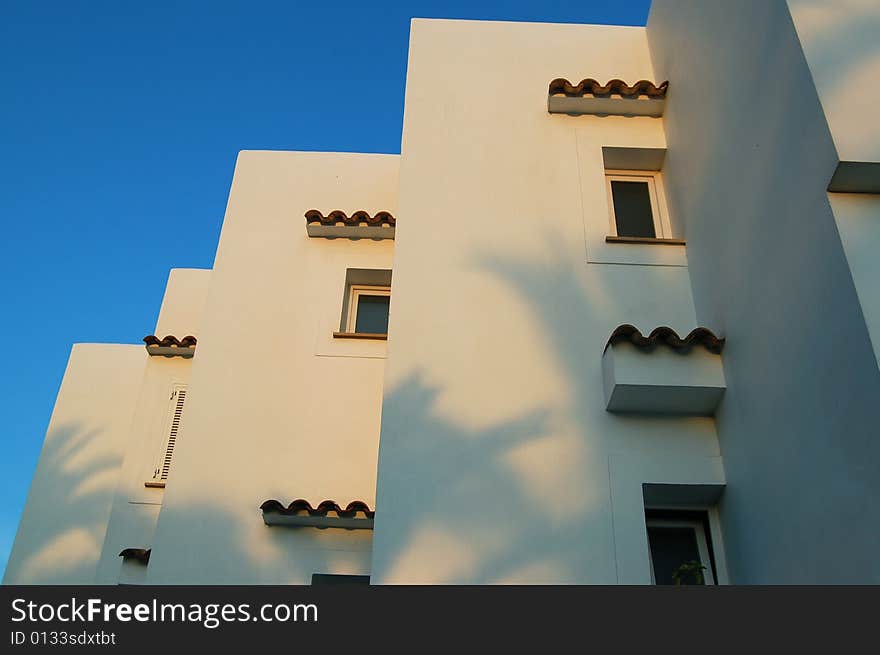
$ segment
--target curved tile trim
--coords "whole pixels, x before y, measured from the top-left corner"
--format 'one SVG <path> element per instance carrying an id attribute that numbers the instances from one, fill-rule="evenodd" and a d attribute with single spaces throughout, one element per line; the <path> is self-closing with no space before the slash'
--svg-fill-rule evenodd
<path id="1" fill-rule="evenodd" d="M 128 548 L 123 550 L 118 554 L 125 559 L 132 559 L 137 561 L 144 565 L 147 565 L 150 559 L 151 549 L 135 548 Z"/>
<path id="2" fill-rule="evenodd" d="M 149 346 L 164 347 L 173 347 L 171 346 L 188 348 L 196 345 L 197 341 L 196 337 L 190 335 L 186 336 L 179 340 L 176 337 L 169 335 L 160 340 L 156 335 L 148 335 L 142 339 L 148 348 Z"/>
<path id="3" fill-rule="evenodd" d="M 695 345 L 703 345 L 709 352 L 720 354 L 725 343 L 725 338 L 716 336 L 710 329 L 703 327 L 697 327 L 682 339 L 673 328 L 665 326 L 657 327 L 647 336 L 643 336 L 639 329 L 632 325 L 626 324 L 619 326 L 613 331 L 604 349 L 616 342 L 627 341 L 644 350 L 651 350 L 658 344 L 664 344 L 676 350 L 686 350 Z"/>
<path id="4" fill-rule="evenodd" d="M 279 500 L 271 499 L 262 503 L 260 509 L 264 512 L 274 512 L 285 515 L 293 515 L 305 511 L 310 516 L 326 516 L 328 512 L 334 511 L 341 517 L 352 517 L 358 512 L 362 512 L 370 519 L 374 518 L 375 513 L 365 502 L 357 500 L 351 502 L 344 508 L 332 500 L 325 500 L 313 508 L 307 500 L 298 499 L 285 506 Z"/>
<path id="5" fill-rule="evenodd" d="M 613 79 L 603 85 L 593 78 L 584 79 L 576 85 L 572 85 L 570 81 L 564 78 L 557 78 L 549 83 L 549 95 L 564 95 L 570 97 L 580 97 L 586 95 L 591 95 L 599 97 L 605 97 L 615 94 L 628 98 L 632 98 L 644 95 L 650 98 L 665 98 L 669 84 L 666 80 L 658 86 L 647 80 L 640 80 L 631 86 L 619 79 Z"/>
<path id="6" fill-rule="evenodd" d="M 333 226 L 340 222 L 347 226 L 357 226 L 361 223 L 365 223 L 369 226 L 379 226 L 385 223 L 393 228 L 396 224 L 396 219 L 390 212 L 384 211 L 380 211 L 371 216 L 368 212 L 362 210 L 356 211 L 349 216 L 344 212 L 340 210 L 331 211 L 328 215 L 324 216 L 319 210 L 311 209 L 306 212 L 305 216 L 307 224 L 316 223 L 326 226 Z"/>

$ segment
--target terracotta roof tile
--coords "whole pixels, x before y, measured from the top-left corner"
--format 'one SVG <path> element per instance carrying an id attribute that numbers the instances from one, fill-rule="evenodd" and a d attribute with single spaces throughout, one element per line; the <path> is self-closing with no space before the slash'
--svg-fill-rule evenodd
<path id="1" fill-rule="evenodd" d="M 133 559 L 145 565 L 147 565 L 150 559 L 151 549 L 135 548 L 128 548 L 123 550 L 118 554 L 125 559 Z"/>
<path id="2" fill-rule="evenodd" d="M 276 512 L 280 514 L 291 515 L 307 512 L 311 516 L 326 516 L 328 512 L 332 511 L 343 517 L 353 516 L 356 512 L 362 512 L 369 518 L 373 518 L 375 513 L 365 502 L 357 500 L 351 502 L 344 508 L 332 500 L 325 500 L 313 508 L 309 502 L 303 499 L 298 499 L 285 506 L 279 500 L 271 499 L 262 503 L 260 509 L 265 512 Z"/>
<path id="3" fill-rule="evenodd" d="M 143 338 L 144 343 L 148 346 L 167 347 L 175 346 L 176 347 L 191 347 L 196 345 L 197 341 L 196 337 L 190 335 L 178 340 L 175 336 L 169 335 L 160 340 L 156 335 L 149 335 Z"/>
<path id="4" fill-rule="evenodd" d="M 630 86 L 620 79 L 613 79 L 602 85 L 597 80 L 590 78 L 584 79 L 576 85 L 572 85 L 567 79 L 558 78 L 549 83 L 549 95 L 563 95 L 571 97 L 580 97 L 586 95 L 605 97 L 615 94 L 628 98 L 632 98 L 644 95 L 650 98 L 665 98 L 669 83 L 665 81 L 658 86 L 647 80 L 641 80 Z"/>
<path id="5" fill-rule="evenodd" d="M 617 342 L 627 341 L 639 348 L 645 350 L 650 350 L 660 343 L 676 350 L 686 350 L 695 345 L 702 345 L 710 352 L 719 354 L 723 348 L 726 339 L 716 336 L 710 329 L 703 327 L 697 327 L 682 339 L 672 328 L 664 326 L 655 328 L 648 336 L 643 336 L 639 329 L 632 325 L 626 324 L 616 327 L 609 338 L 605 348 Z"/>
<path id="6" fill-rule="evenodd" d="M 371 216 L 368 212 L 361 210 L 353 212 L 350 216 L 340 210 L 331 211 L 328 215 L 324 216 L 319 210 L 311 209 L 305 213 L 306 223 L 319 223 L 326 226 L 333 226 L 340 222 L 347 226 L 356 226 L 361 223 L 365 223 L 369 226 L 378 226 L 383 224 L 387 224 L 392 227 L 396 225 L 396 219 L 392 214 L 386 211 L 380 211 Z"/>

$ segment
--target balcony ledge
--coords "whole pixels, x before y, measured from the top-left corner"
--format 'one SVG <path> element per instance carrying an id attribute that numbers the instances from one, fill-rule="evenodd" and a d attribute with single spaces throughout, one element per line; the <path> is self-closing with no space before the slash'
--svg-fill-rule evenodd
<path id="1" fill-rule="evenodd" d="M 356 211 L 349 216 L 341 210 L 334 210 L 325 216 L 318 210 L 312 209 L 305 213 L 307 233 L 309 237 L 384 240 L 388 239 L 393 240 L 395 236 L 396 220 L 392 214 L 386 211 L 380 211 L 373 215 L 363 210 Z"/>
<path id="2" fill-rule="evenodd" d="M 149 335 L 143 338 L 147 352 L 151 356 L 155 356 L 193 358 L 197 341 L 195 337 L 190 335 L 179 339 L 171 335 L 166 336 L 163 340 L 154 335 Z"/>
<path id="3" fill-rule="evenodd" d="M 640 80 L 631 86 L 618 79 L 614 79 L 603 85 L 590 77 L 573 86 L 567 79 L 557 78 L 550 83 L 548 94 L 548 112 L 575 115 L 614 115 L 659 117 L 663 115 L 668 82 L 664 82 L 658 85 L 646 80 Z"/>
<path id="4" fill-rule="evenodd" d="M 300 499 L 294 501 L 285 507 L 281 502 L 273 499 L 265 501 L 260 507 L 263 514 L 264 523 L 269 526 L 331 528 L 352 529 L 373 529 L 375 512 L 362 501 L 353 501 L 344 508 L 338 505 L 335 501 L 325 500 L 314 509 L 307 501 Z"/>
<path id="5" fill-rule="evenodd" d="M 608 342 L 602 360 L 605 402 L 607 411 L 617 413 L 709 416 L 714 414 L 726 388 L 720 352 L 724 342 L 704 328 L 699 328 L 683 339 L 668 328 L 659 328 L 646 337 L 630 326 L 620 326 Z"/>

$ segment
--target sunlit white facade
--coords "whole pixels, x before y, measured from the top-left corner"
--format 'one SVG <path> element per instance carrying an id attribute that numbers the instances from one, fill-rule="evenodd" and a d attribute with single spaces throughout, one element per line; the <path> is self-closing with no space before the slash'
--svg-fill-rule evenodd
<path id="1" fill-rule="evenodd" d="M 877 583 L 880 479 L 877 400 L 880 396 L 880 127 L 874 117 L 880 107 L 880 9 L 874 2 L 655 2 L 646 28 L 434 20 L 412 21 L 401 155 L 242 151 L 238 159 L 213 269 L 172 271 L 150 345 L 79 344 L 73 348 L 3 582 L 7 583 L 310 584 L 315 574 L 373 583 L 502 583 L 649 584 L 668 575 L 664 552 L 685 532 L 707 583 Z M 579 81 L 624 81 L 607 92 Z M 381 317 L 390 295 L 386 340 Z"/>

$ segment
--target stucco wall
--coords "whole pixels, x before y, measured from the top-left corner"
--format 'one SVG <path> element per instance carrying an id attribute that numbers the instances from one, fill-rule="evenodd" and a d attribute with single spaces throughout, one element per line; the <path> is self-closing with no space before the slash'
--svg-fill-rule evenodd
<path id="1" fill-rule="evenodd" d="M 174 383 L 187 384 L 192 360 L 180 358 L 149 357 L 142 346 L 78 344 L 72 350 L 20 526 L 14 553 L 15 561 L 7 570 L 6 582 L 33 583 L 115 584 L 120 581 L 121 561 L 118 555 L 123 548 L 150 546 L 164 491 L 144 488 L 164 447 L 169 407 L 169 393 Z M 197 335 L 210 280 L 210 270 L 174 269 L 169 274 L 155 334 Z"/>
<path id="2" fill-rule="evenodd" d="M 876 359 L 880 362 L 880 276 L 880 259 L 877 255 L 880 247 L 880 194 L 861 194 L 829 193 L 829 199 L 856 289 L 862 312 L 867 325 Z"/>
<path id="3" fill-rule="evenodd" d="M 72 349 L 6 570 L 3 584 L 93 584 L 126 446 L 126 441 L 138 395 L 145 359 L 144 347 L 123 345 L 75 344 Z"/>
<path id="4" fill-rule="evenodd" d="M 876 430 L 880 374 L 825 188 L 838 163 L 835 146 L 785 2 L 677 2 L 654 0 L 647 28 L 657 77 L 671 81 L 664 120 L 667 140 L 666 180 L 670 209 L 684 219 L 692 284 L 698 320 L 724 333 L 728 341 L 723 355 L 728 389 L 716 418 L 728 485 L 721 510 L 731 576 L 738 583 L 835 583 L 880 581 L 876 544 L 880 482 L 874 465 L 880 453 Z"/>
<path id="5" fill-rule="evenodd" d="M 876 162 L 875 140 L 858 116 L 876 100 L 876 89 L 854 99 L 846 93 L 873 68 L 873 43 L 856 23 L 815 31 L 830 17 L 807 0 L 682 3 L 655 0 L 648 28 L 413 20 L 401 155 L 242 151 L 238 161 L 213 271 L 172 270 L 155 333 L 199 337 L 194 360 L 148 358 L 140 345 L 74 347 L 6 574 L 5 582 L 308 583 L 312 573 L 367 574 L 377 583 L 647 583 L 650 577 L 642 484 L 687 485 L 724 492 L 714 538 L 720 569 L 730 568 L 733 582 L 880 582 L 874 542 L 879 484 L 873 464 L 880 452 L 873 430 L 880 377 L 871 340 L 880 328 L 874 276 L 875 198 L 825 192 L 841 157 Z M 612 329 L 623 323 L 688 331 L 701 323 L 728 337 L 723 357 L 727 390 L 716 419 L 622 415 L 605 412 L 601 352 Z M 601 148 L 607 147 L 669 149 L 662 169 L 670 222 L 688 246 L 606 244 L 609 217 Z M 664 119 L 548 115 L 546 85 L 555 77 L 672 81 Z M 336 340 L 349 268 L 394 270 L 389 342 Z M 257 506 L 269 499 L 363 500 L 377 508 L 376 532 L 266 527 Z M 302 214 L 312 209 L 390 211 L 399 217 L 396 241 L 308 239 Z M 181 430 L 166 490 L 143 487 L 161 445 L 169 384 L 190 384 Z M 124 547 L 153 547 L 148 570 L 123 571 L 117 553 Z M 849 61 L 845 85 L 831 74 Z M 851 33 L 862 60 L 843 47 Z"/>
<path id="6" fill-rule="evenodd" d="M 614 583 L 620 579 L 650 582 L 642 506 L 619 517 L 611 503 L 609 468 L 612 455 L 627 454 L 642 462 L 662 454 L 697 462 L 690 475 L 718 481 L 717 445 L 712 418 L 666 419 L 613 416 L 604 410 L 601 365 L 603 346 L 614 326 L 631 322 L 646 330 L 665 323 L 686 332 L 696 325 L 684 257 L 639 246 L 605 247 L 609 219 L 602 164 L 601 146 L 664 147 L 662 125 L 657 119 L 551 115 L 547 111 L 547 84 L 554 78 L 653 79 L 644 28 L 416 20 L 412 24 L 407 82 L 390 334 L 383 407 L 372 578 L 374 583 Z M 618 572 L 614 533 L 617 525 L 636 540 L 633 570 Z M 654 475 L 675 481 L 676 468 L 661 467 Z M 626 488 L 640 496 L 640 480 L 629 477 Z"/>
<path id="7" fill-rule="evenodd" d="M 880 87 L 876 82 L 880 73 L 880 4 L 874 0 L 788 0 L 787 4 L 837 151 L 841 161 L 873 162 L 880 163 L 880 127 L 875 117 L 880 110 Z"/>
<path id="8" fill-rule="evenodd" d="M 152 479 L 155 469 L 164 452 L 169 426 L 169 414 L 173 407 L 170 395 L 175 386 L 188 384 L 193 360 L 180 357 L 149 356 L 144 352 L 144 369 L 139 384 L 139 392 L 127 438 L 126 447 L 98 566 L 97 579 L 98 584 L 115 584 L 121 580 L 123 564 L 118 554 L 125 548 L 150 548 L 164 493 L 163 489 L 146 487 L 145 482 Z M 210 270 L 172 269 L 169 274 L 158 320 L 154 333 L 163 337 L 168 334 L 180 337 L 199 334 L 203 310 L 210 282 Z M 141 564 L 130 565 L 132 574 L 143 573 Z"/>
<path id="9" fill-rule="evenodd" d="M 158 583 L 308 583 L 313 573 L 369 573 L 370 531 L 303 530 L 266 527 L 258 507 L 265 499 L 349 502 L 357 498 L 373 505 L 385 343 L 333 340 L 331 331 L 338 330 L 347 268 L 391 269 L 392 241 L 308 239 L 303 215 L 308 209 L 356 211 L 397 211 L 398 156 L 273 152 L 242 152 L 238 159 L 201 327 L 179 442 L 157 525 L 147 581 Z"/>
<path id="10" fill-rule="evenodd" d="M 163 299 L 154 333 L 160 338 L 171 335 L 181 338 L 188 335 L 198 336 L 197 332 L 201 322 L 211 280 L 211 271 L 203 269 L 172 269 L 169 274 Z"/>

